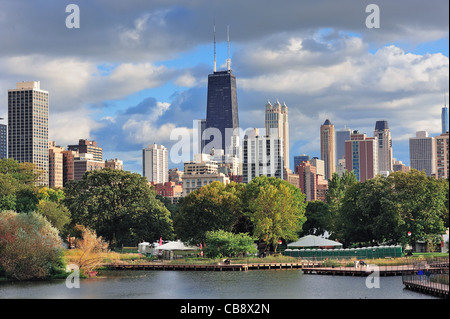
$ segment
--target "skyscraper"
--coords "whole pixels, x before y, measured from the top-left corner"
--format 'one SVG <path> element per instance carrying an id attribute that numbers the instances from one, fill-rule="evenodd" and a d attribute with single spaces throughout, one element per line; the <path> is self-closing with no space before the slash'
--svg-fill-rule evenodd
<path id="1" fill-rule="evenodd" d="M 320 130 L 321 158 L 325 163 L 325 179 L 328 180 L 332 178 L 332 175 L 335 171 L 335 129 L 333 124 L 327 118 L 323 125 L 321 125 Z"/>
<path id="2" fill-rule="evenodd" d="M 26 162 L 33 163 L 38 170 L 42 172 L 36 184 L 48 186 L 48 127 L 49 105 L 49 92 L 40 89 L 40 81 L 32 82 L 20 82 L 16 84 L 16 89 L 12 89 L 8 90 L 8 157 L 16 160 L 19 162 Z"/>
<path id="3" fill-rule="evenodd" d="M 283 140 L 283 149 L 284 169 L 289 169 L 290 164 L 289 159 L 289 133 L 288 112 L 288 108 L 284 102 L 282 106 L 277 99 L 276 104 L 272 105 L 269 100 L 265 107 L 265 123 L 266 135 L 275 137 Z"/>
<path id="4" fill-rule="evenodd" d="M 345 156 L 346 169 L 350 172 L 354 172 L 358 181 L 363 182 L 368 179 L 374 178 L 378 173 L 378 152 L 377 137 L 367 137 L 366 134 L 354 130 L 351 135 L 351 139 L 345 142 L 346 155 Z"/>
<path id="5" fill-rule="evenodd" d="M 448 108 L 445 104 L 441 111 L 442 132 L 443 134 L 447 132 L 449 132 L 449 115 Z"/>
<path id="6" fill-rule="evenodd" d="M 142 152 L 143 158 L 143 176 L 146 177 L 148 182 L 163 183 L 168 182 L 168 150 L 165 146 L 161 145 L 154 144 L 150 144 L 147 148 L 144 148 Z"/>
<path id="7" fill-rule="evenodd" d="M 409 138 L 410 165 L 411 169 L 415 169 L 421 171 L 425 171 L 427 176 L 432 176 L 435 172 L 435 145 L 433 137 L 428 137 L 428 132 L 424 131 L 418 131 L 415 138 Z"/>
<path id="8" fill-rule="evenodd" d="M 49 187 L 54 187 L 63 188 L 63 153 L 65 150 L 63 147 L 57 146 L 55 142 L 49 142 L 49 156 L 48 154 L 49 162 Z"/>
<path id="9" fill-rule="evenodd" d="M 336 132 L 336 164 L 339 164 L 339 160 L 345 159 L 345 141 L 350 140 L 351 132 L 352 132 L 350 128 L 345 127 L 337 131 Z"/>
<path id="10" fill-rule="evenodd" d="M 243 179 L 244 183 L 248 183 L 254 178 L 260 176 L 277 177 L 281 179 L 284 179 L 283 158 L 283 140 L 275 137 L 262 136 L 258 136 L 255 131 L 255 134 L 251 134 L 244 137 L 243 146 Z"/>
<path id="11" fill-rule="evenodd" d="M 7 158 L 7 125 L 1 124 L 0 125 L 0 159 Z M 1 117 L 0 120 L 2 119 Z"/>
<path id="12" fill-rule="evenodd" d="M 447 178 L 450 176 L 449 163 L 449 133 L 447 132 L 433 138 L 435 141 L 435 160 L 436 174 L 436 178 Z"/>
<path id="13" fill-rule="evenodd" d="M 387 172 L 388 173 L 393 171 L 393 166 L 392 143 L 391 135 L 387 121 L 382 120 L 380 121 L 376 121 L 375 129 L 374 132 L 374 136 L 377 137 L 378 145 L 378 171 L 383 173 Z"/>
<path id="14" fill-rule="evenodd" d="M 232 73 L 228 50 L 227 70 L 223 71 L 216 71 L 215 38 L 215 30 L 214 32 L 214 72 L 208 75 L 207 106 L 205 131 L 205 148 L 203 152 L 209 154 L 212 148 L 225 150 L 226 154 L 230 151 L 229 149 L 232 143 L 232 137 L 234 134 L 234 130 L 239 128 L 237 95 L 236 84 L 236 76 Z M 229 36 L 228 38 L 228 47 L 229 45 Z"/>

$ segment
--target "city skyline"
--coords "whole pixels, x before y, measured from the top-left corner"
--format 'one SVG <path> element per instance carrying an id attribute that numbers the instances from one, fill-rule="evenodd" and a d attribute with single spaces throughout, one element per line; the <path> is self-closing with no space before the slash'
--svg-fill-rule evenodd
<path id="1" fill-rule="evenodd" d="M 141 151 L 147 144 L 156 143 L 171 148 L 170 132 L 176 128 L 187 128 L 192 135 L 193 121 L 205 118 L 207 98 L 207 75 L 213 71 L 213 24 L 217 26 L 217 55 L 218 69 L 226 69 L 228 64 L 226 26 L 230 26 L 230 55 L 233 72 L 236 76 L 239 105 L 239 121 L 242 128 L 263 127 L 265 101 L 278 99 L 289 105 L 290 136 L 290 162 L 297 155 L 305 154 L 320 158 L 320 126 L 328 117 L 337 131 L 346 126 L 371 136 L 376 120 L 388 120 L 393 146 L 393 157 L 409 165 L 409 138 L 414 137 L 416 131 L 428 131 L 431 136 L 439 136 L 441 129 L 442 94 L 448 93 L 448 2 L 435 0 L 427 3 L 416 1 L 379 1 L 381 25 L 379 29 L 369 29 L 365 24 L 367 3 L 354 4 L 348 1 L 328 1 L 306 6 L 300 1 L 285 1 L 282 6 L 267 2 L 244 5 L 236 0 L 225 4 L 215 1 L 199 1 L 193 4 L 130 1 L 125 4 L 114 0 L 104 4 L 79 1 L 81 20 L 80 29 L 68 29 L 65 25 L 65 5 L 49 0 L 45 6 L 15 1 L 1 2 L 0 37 L 2 41 L 0 87 L 0 117 L 7 118 L 7 90 L 20 81 L 39 81 L 50 94 L 49 140 L 63 146 L 74 144 L 80 139 L 96 140 L 102 146 L 106 158 L 124 159 L 124 169 L 140 173 L 142 169 Z M 20 28 L 12 28 L 18 20 L 23 21 Z M 183 167 L 179 165 L 169 163 L 169 167 Z M 270 25 L 258 23 L 270 20 Z"/>

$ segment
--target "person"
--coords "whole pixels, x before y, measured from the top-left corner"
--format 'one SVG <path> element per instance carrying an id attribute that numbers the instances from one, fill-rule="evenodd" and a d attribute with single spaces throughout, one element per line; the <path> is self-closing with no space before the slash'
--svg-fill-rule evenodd
<path id="1" fill-rule="evenodd" d="M 417 274 L 419 275 L 420 281 L 421 282 L 422 282 L 423 270 L 421 269 L 419 269 Z"/>
<path id="2" fill-rule="evenodd" d="M 429 269 L 427 268 L 425 272 L 426 277 L 426 281 L 429 282 L 430 282 L 430 277 L 431 273 Z"/>

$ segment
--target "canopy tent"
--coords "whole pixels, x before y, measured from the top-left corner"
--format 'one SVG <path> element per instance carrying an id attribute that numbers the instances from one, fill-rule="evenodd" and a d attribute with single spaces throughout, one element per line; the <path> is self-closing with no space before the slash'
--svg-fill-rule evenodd
<path id="1" fill-rule="evenodd" d="M 189 246 L 187 246 L 183 243 L 179 241 L 171 241 L 173 242 L 169 242 L 160 246 L 154 247 L 158 250 L 180 251 L 197 250 L 200 248 Z"/>
<path id="2" fill-rule="evenodd" d="M 324 247 L 334 247 L 338 246 L 341 247 L 344 245 L 341 243 L 313 235 L 307 235 L 307 236 L 300 238 L 298 241 L 287 244 L 288 248 L 298 248 L 317 247 L 321 248 Z"/>
<path id="3" fill-rule="evenodd" d="M 154 248 L 156 249 L 154 250 L 162 252 L 163 259 L 167 259 L 171 260 L 178 257 L 182 257 L 190 252 L 195 251 L 199 249 L 198 247 L 187 246 L 183 243 L 179 241 L 173 241 Z"/>

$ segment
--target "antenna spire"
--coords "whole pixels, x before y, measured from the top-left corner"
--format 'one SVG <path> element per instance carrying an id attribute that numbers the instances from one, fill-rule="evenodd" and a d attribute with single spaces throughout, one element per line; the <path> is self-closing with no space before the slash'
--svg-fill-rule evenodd
<path id="1" fill-rule="evenodd" d="M 214 24 L 214 70 L 213 68 L 214 72 L 216 72 L 216 31 L 215 22 Z"/>
<path id="2" fill-rule="evenodd" d="M 230 71 L 231 69 L 230 51 L 230 47 L 229 30 L 229 26 L 227 26 L 227 41 L 228 45 L 227 62 L 227 70 Z"/>

